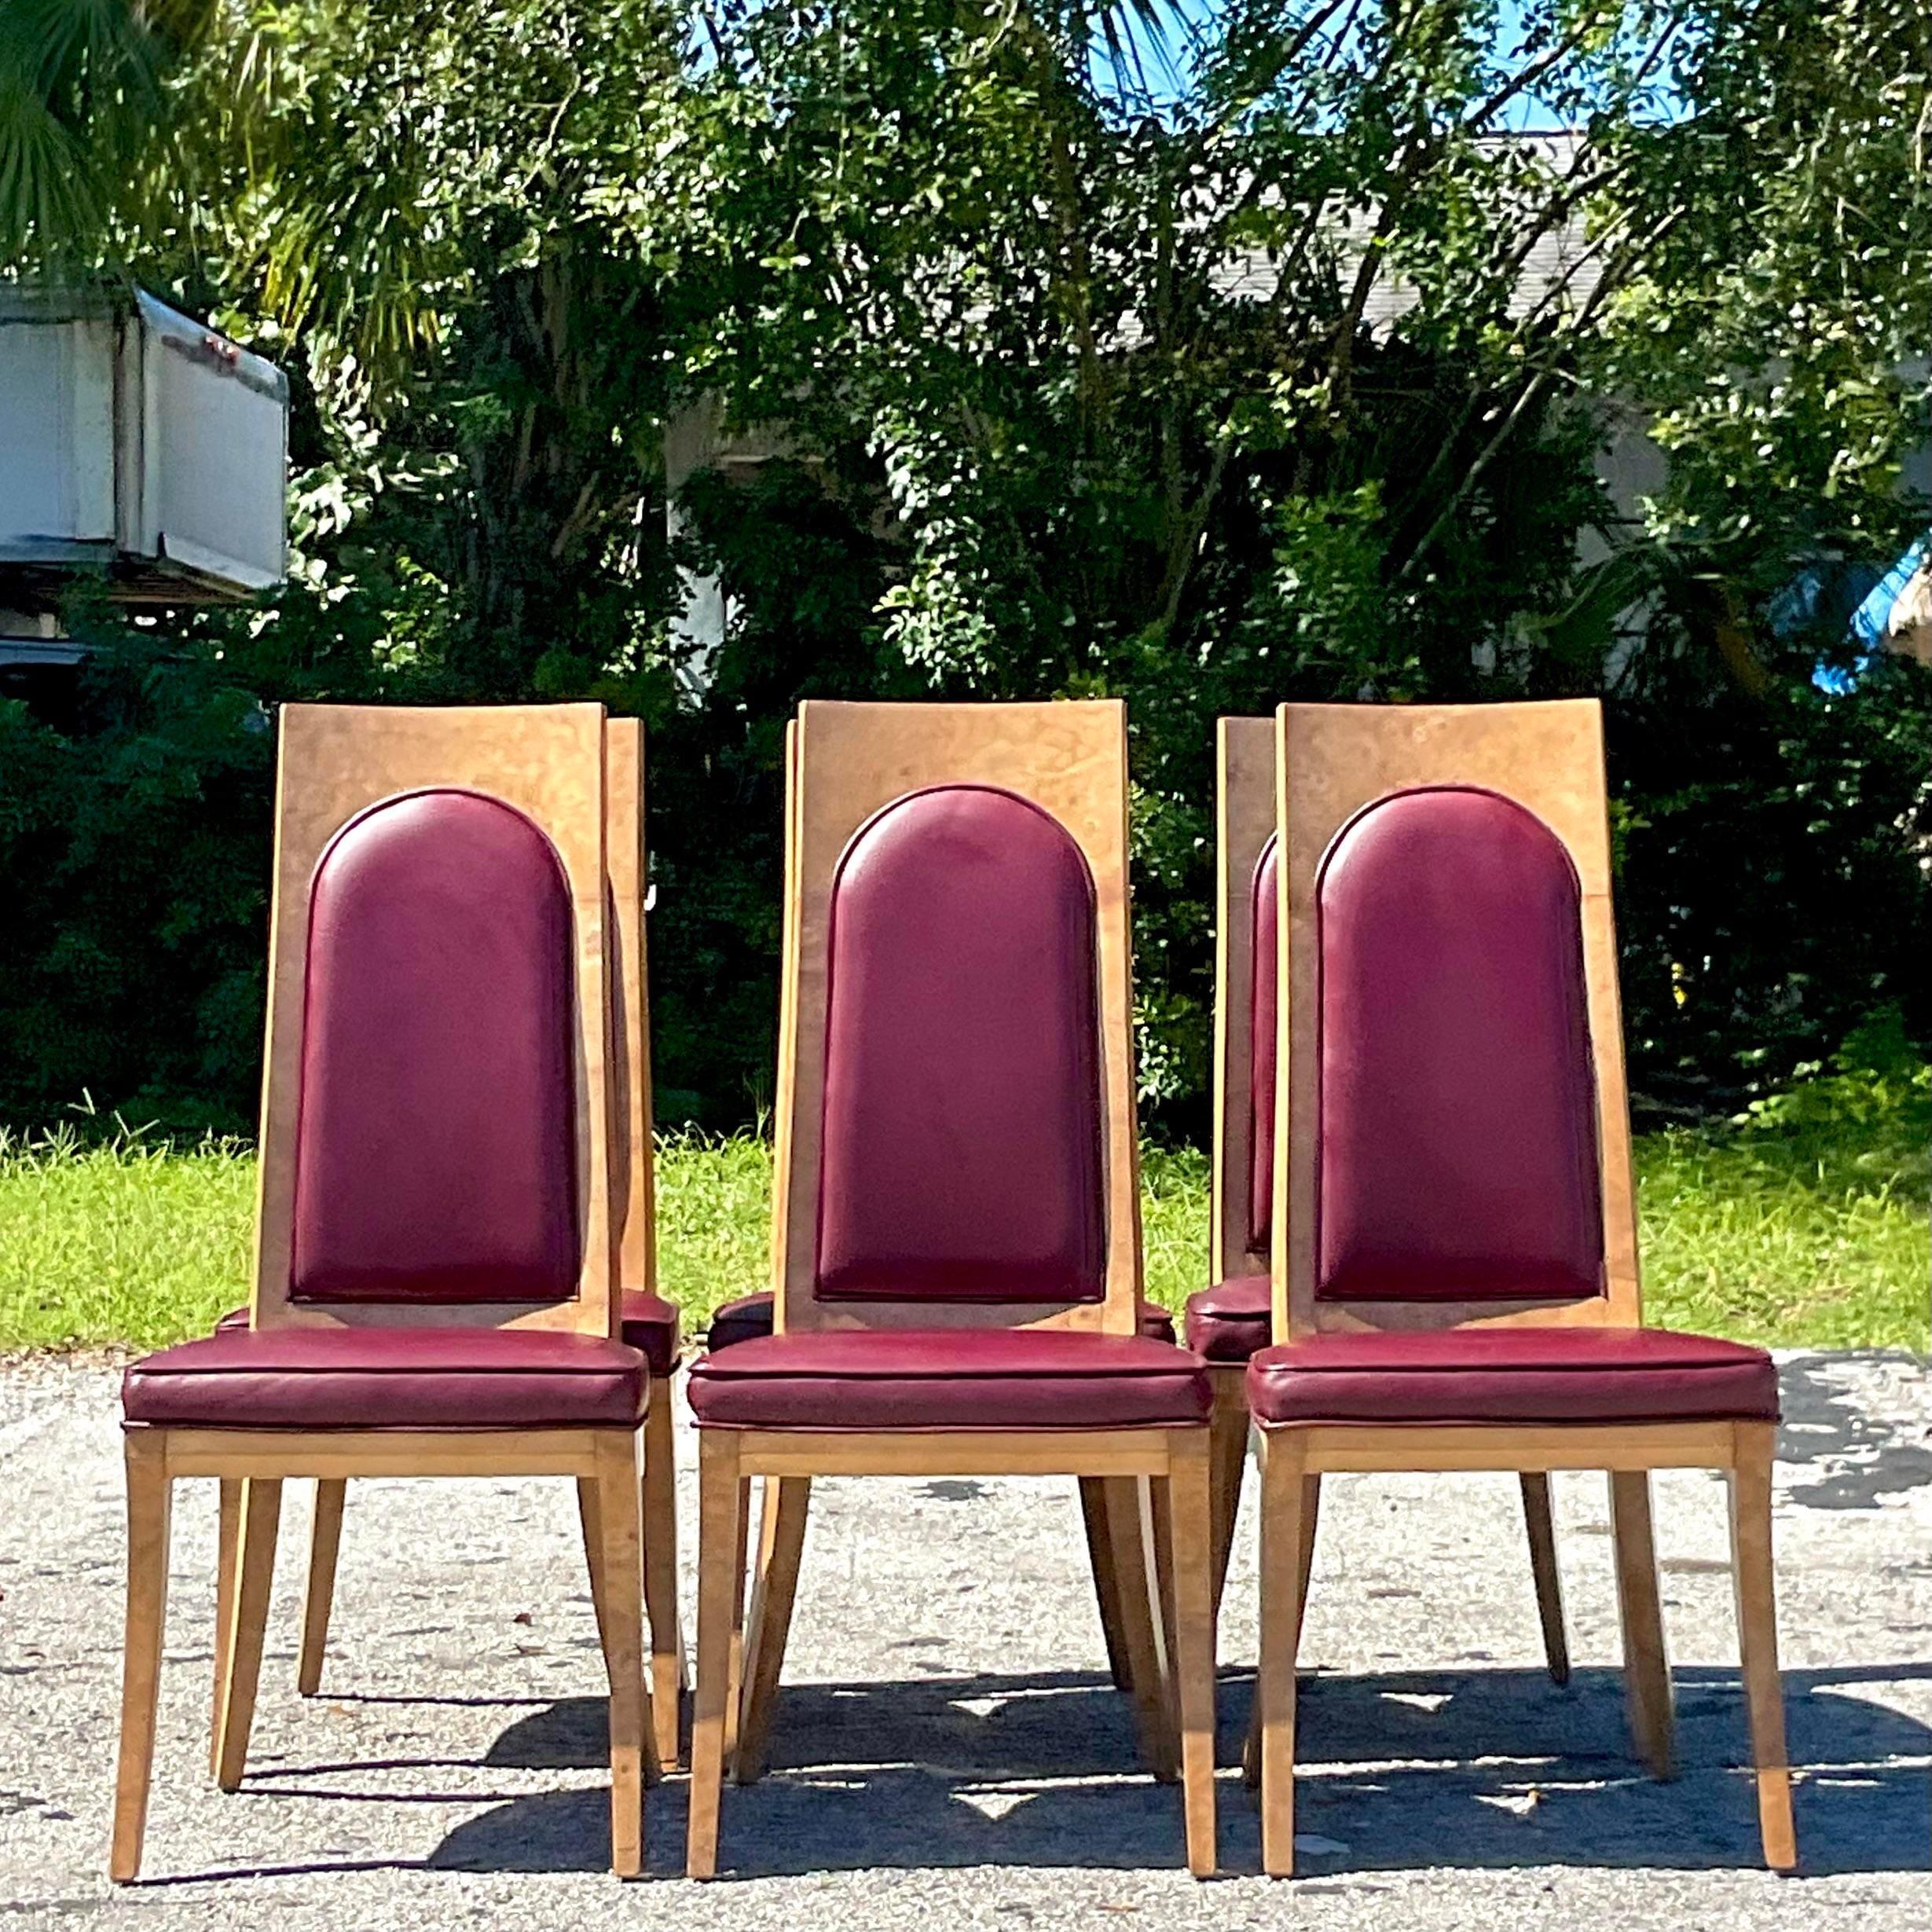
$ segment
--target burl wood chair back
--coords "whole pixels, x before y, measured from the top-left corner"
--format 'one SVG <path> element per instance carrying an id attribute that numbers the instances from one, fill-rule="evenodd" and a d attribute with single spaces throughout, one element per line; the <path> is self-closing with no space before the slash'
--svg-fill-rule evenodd
<path id="1" fill-rule="evenodd" d="M 1318 1479 L 1340 1472 L 1513 1469 L 1526 1479 L 1568 1468 L 1606 1471 L 1633 1742 L 1660 1777 L 1673 1768 L 1671 1694 L 1652 1521 L 1648 1472 L 1672 1467 L 1723 1470 L 1729 1478 L 1742 1666 L 1765 1861 L 1782 1870 L 1796 1861 L 1777 1665 L 1772 1545 L 1772 1468 L 1778 1399 L 1775 1367 L 1765 1352 L 1721 1339 L 1642 1329 L 1599 706 L 1575 701 L 1470 708 L 1283 706 L 1277 717 L 1282 886 L 1273 1325 L 1278 1344 L 1252 1358 L 1248 1388 L 1261 1441 L 1263 1619 L 1256 1706 L 1265 1869 L 1292 1872 L 1296 1656 Z"/>
<path id="2" fill-rule="evenodd" d="M 1283 706 L 1278 716 L 1279 830 L 1288 910 L 1280 930 L 1278 1140 L 1287 1153 L 1275 1171 L 1274 1328 L 1278 1340 L 1322 1330 L 1578 1323 L 1634 1327 L 1640 1319 L 1634 1206 L 1618 989 L 1600 706 L 1593 700 L 1495 707 Z"/>
<path id="3" fill-rule="evenodd" d="M 599 706 L 424 710 L 302 705 L 282 712 L 282 769 L 302 782 L 280 784 L 257 1251 L 251 1312 L 254 1327 L 378 1323 L 550 1327 L 615 1333 L 610 1197 L 603 717 Z M 463 788 L 441 782 L 452 769 L 468 775 Z"/>
<path id="4" fill-rule="evenodd" d="M 778 1142 L 777 1325 L 780 1331 L 856 1327 L 1058 1326 L 1135 1333 L 1140 1274 L 1126 884 L 1127 790 L 1122 706 L 1111 701 L 993 706 L 805 704 L 797 720 L 784 1065 Z"/>
<path id="5" fill-rule="evenodd" d="M 1190 1304 L 1190 1341 L 1208 1352 L 1214 1387 L 1212 1507 L 1215 1513 L 1215 1601 L 1220 1600 L 1237 1518 L 1250 1425 L 1245 1382 L 1247 1359 L 1269 1342 L 1275 1182 L 1279 893 L 1276 719 L 1226 717 L 1218 726 L 1217 962 L 1215 1165 L 1210 1206 L 1214 1287 Z M 1520 1480 L 1548 1668 L 1556 1682 L 1567 1682 L 1570 1671 L 1548 1476 L 1525 1472 Z M 1307 1491 L 1301 1553 L 1304 1587 L 1313 1559 L 1319 1478 L 1311 1478 Z M 1318 725 L 1361 715 L 1352 707 L 1322 707 Z M 1303 763 L 1320 765 L 1324 754 L 1303 731 Z M 1402 1025 L 1400 1016 L 1377 1010 L 1372 1025 Z"/>
<path id="6" fill-rule="evenodd" d="M 1224 717 L 1218 724 L 1217 986 L 1215 1069 L 1215 1170 L 1211 1197 L 1212 1279 L 1224 1281 L 1268 1274 L 1273 1226 L 1278 888 L 1275 762 L 1276 724 L 1273 718 Z"/>
<path id="7" fill-rule="evenodd" d="M 611 1090 L 611 1205 L 619 1281 L 625 1289 L 654 1295 L 657 1287 L 651 1074 L 648 1014 L 643 735 L 642 724 L 635 719 L 609 719 L 605 725 L 606 859 L 612 1038 L 607 1065 Z"/>

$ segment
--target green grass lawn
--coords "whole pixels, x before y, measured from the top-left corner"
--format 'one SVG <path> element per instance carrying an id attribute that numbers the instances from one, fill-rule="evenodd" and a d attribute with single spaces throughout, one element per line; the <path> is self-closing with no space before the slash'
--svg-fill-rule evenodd
<path id="1" fill-rule="evenodd" d="M 1928 1347 L 1928 1278 L 1932 1270 L 1927 1142 L 1932 1093 L 1916 1080 L 1882 1103 L 1855 1094 L 1841 1105 L 1820 1086 L 1814 1099 L 1755 1127 L 1647 1136 L 1637 1148 L 1647 1319 L 1776 1344 Z M 0 1350 L 122 1344 L 147 1347 L 199 1333 L 246 1295 L 255 1175 L 251 1151 L 229 1145 L 174 1152 L 135 1142 L 107 1146 L 0 1144 Z M 767 1285 L 770 1150 L 752 1138 L 713 1140 L 669 1138 L 658 1149 L 661 1282 L 695 1331 L 718 1302 Z M 1207 1279 L 1208 1164 L 1199 1154 L 1149 1151 L 1146 1164 L 1146 1254 L 1149 1291 L 1174 1308 Z"/>

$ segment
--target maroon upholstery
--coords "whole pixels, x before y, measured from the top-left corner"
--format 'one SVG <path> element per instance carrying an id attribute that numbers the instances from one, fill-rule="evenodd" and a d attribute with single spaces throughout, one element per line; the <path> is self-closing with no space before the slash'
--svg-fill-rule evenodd
<path id="1" fill-rule="evenodd" d="M 773 1295 L 768 1291 L 746 1296 L 720 1305 L 713 1314 L 707 1333 L 706 1346 L 712 1352 L 770 1336 L 773 1331 Z"/>
<path id="2" fill-rule="evenodd" d="M 713 1315 L 707 1337 L 707 1347 L 715 1351 L 769 1335 L 773 1332 L 773 1296 L 768 1291 L 744 1296 L 721 1305 Z M 1138 1333 L 1146 1338 L 1172 1344 L 1177 1336 L 1172 1314 L 1153 1302 L 1143 1300 L 1138 1314 Z"/>
<path id="3" fill-rule="evenodd" d="M 649 1374 L 641 1355 L 618 1342 L 570 1332 L 460 1327 L 229 1329 L 148 1356 L 128 1367 L 123 1377 L 123 1411 L 129 1423 L 239 1429 L 444 1429 L 634 1426 L 643 1415 Z"/>
<path id="4" fill-rule="evenodd" d="M 662 1297 L 638 1290 L 625 1290 L 621 1297 L 621 1338 L 625 1344 L 643 1355 L 653 1378 L 669 1377 L 676 1365 L 680 1338 L 679 1312 L 675 1304 Z"/>
<path id="5" fill-rule="evenodd" d="M 822 1299 L 1046 1303 L 1100 1300 L 1105 1278 L 1102 1095 L 1093 882 L 1077 843 L 1050 816 L 1011 792 L 962 784 L 913 792 L 885 808 L 853 836 L 831 885 L 816 1293 Z"/>
<path id="6" fill-rule="evenodd" d="M 1232 1278 L 1188 1298 L 1185 1322 L 1186 1346 L 1209 1361 L 1242 1363 L 1271 1342 L 1272 1287 L 1268 1274 Z"/>
<path id="7" fill-rule="evenodd" d="M 848 1430 L 1071 1430 L 1196 1424 L 1206 1420 L 1210 1399 L 1205 1369 L 1194 1357 L 1171 1346 L 1142 1338 L 1045 1329 L 816 1331 L 752 1340 L 701 1358 L 691 1369 L 687 1392 L 698 1423 L 707 1426 Z"/>
<path id="8" fill-rule="evenodd" d="M 621 1296 L 621 1340 L 624 1344 L 642 1353 L 653 1378 L 667 1377 L 675 1368 L 680 1340 L 680 1318 L 676 1306 L 662 1298 L 635 1290 L 625 1290 Z M 244 1307 L 225 1313 L 216 1323 L 215 1333 L 223 1333 L 248 1329 L 248 1310 Z"/>
<path id="9" fill-rule="evenodd" d="M 535 824 L 498 800 L 440 789 L 396 797 L 363 813 L 335 836 L 316 868 L 310 910 L 296 1148 L 291 1297 L 299 1303 L 537 1303 L 574 1296 L 579 1266 L 576 1212 L 573 922 L 567 882 L 557 855 Z"/>
<path id="10" fill-rule="evenodd" d="M 1323 860 L 1317 885 L 1320 983 L 1316 1295 L 1325 1300 L 1464 1300 L 1593 1297 L 1604 1287 L 1593 1080 L 1586 1012 L 1578 879 L 1563 846 L 1548 827 L 1519 805 L 1486 790 L 1445 787 L 1404 792 L 1366 808 L 1341 830 Z"/>
<path id="11" fill-rule="evenodd" d="M 1264 1424 L 1369 1424 L 1628 1423 L 1677 1420 L 1777 1420 L 1779 1405 L 1775 1366 L 1765 1351 L 1728 1341 L 1661 1330 L 1570 1326 L 1534 1326 L 1421 1332 L 1329 1332 L 1264 1350 L 1252 1358 L 1247 1375 L 1249 1408 Z"/>
<path id="12" fill-rule="evenodd" d="M 1250 1122 L 1251 1160 L 1248 1252 L 1265 1257 L 1270 1254 L 1274 1197 L 1274 1147 L 1275 1124 L 1278 953 L 1278 838 L 1270 835 L 1258 861 L 1251 891 L 1252 962 L 1251 1011 Z"/>

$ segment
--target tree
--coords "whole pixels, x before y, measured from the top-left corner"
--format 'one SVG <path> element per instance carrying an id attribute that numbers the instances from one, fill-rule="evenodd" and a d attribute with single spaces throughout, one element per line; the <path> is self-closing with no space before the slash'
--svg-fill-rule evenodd
<path id="1" fill-rule="evenodd" d="M 1900 995 L 1929 922 L 1913 758 L 1932 739 L 1923 674 L 1880 676 L 1835 710 L 1807 681 L 1821 641 L 1771 621 L 1792 573 L 1885 548 L 1921 513 L 1894 490 L 1924 405 L 1899 361 L 1924 277 L 1924 26 L 1901 0 L 1235 0 L 1211 14 L 953 0 L 733 0 L 684 17 L 625 0 L 462 0 L 427 22 L 371 0 L 186 9 L 158 93 L 130 94 L 122 194 L 68 238 L 269 346 L 297 370 L 299 580 L 269 611 L 184 627 L 184 646 L 260 697 L 599 695 L 651 727 L 661 1077 L 705 1118 L 739 1118 L 767 1087 L 782 720 L 801 695 L 1117 693 L 1131 703 L 1144 1091 L 1177 1130 L 1198 1127 L 1206 1085 L 1212 718 L 1299 697 L 1461 699 L 1600 691 L 1610 695 L 1637 1085 L 1690 1109 L 1725 1104 L 1828 1047 L 1870 1005 Z M 664 540 L 664 427 L 699 404 L 788 450 L 750 483 L 702 472 L 687 486 L 682 556 Z M 1674 461 L 1644 528 L 1616 525 L 1591 467 L 1608 395 L 1650 412 Z M 673 621 L 678 560 L 721 575 L 735 614 L 723 646 L 699 664 Z M 78 129 L 111 93 L 41 78 L 34 97 Z M 53 215 L 13 225 L 15 260 L 52 261 Z M 0 196 L 18 143 L 18 88 L 0 97 Z M 163 151 L 190 162 L 195 222 L 180 214 Z M 157 10 L 101 0 L 90 12 L 152 27 Z"/>

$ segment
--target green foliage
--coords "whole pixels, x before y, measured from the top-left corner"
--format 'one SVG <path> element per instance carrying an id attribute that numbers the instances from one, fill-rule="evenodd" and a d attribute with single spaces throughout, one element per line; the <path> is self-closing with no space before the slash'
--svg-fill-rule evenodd
<path id="1" fill-rule="evenodd" d="M 1788 1091 L 1754 1102 L 1729 1130 L 1669 1131 L 1639 1142 L 1640 1207 L 1648 1318 L 1694 1329 L 1718 1327 L 1743 1340 L 1829 1347 L 1895 1346 L 1932 1353 L 1932 1249 L 1928 1247 L 1928 1196 L 1932 1193 L 1932 1069 L 1910 1043 L 1895 1009 L 1886 1010 L 1849 1038 L 1828 1071 L 1815 1065 Z"/>
<path id="2" fill-rule="evenodd" d="M 1902 659 L 1875 666 L 1850 694 L 1830 698 L 1791 678 L 1754 699 L 1740 692 L 1665 691 L 1611 710 L 1611 760 L 1621 804 L 1619 904 L 1626 1036 L 1638 1087 L 1655 1117 L 1702 1118 L 1776 1091 L 1879 1007 L 1894 1007 L 1917 1041 L 1932 1035 L 1932 676 Z"/>
<path id="3" fill-rule="evenodd" d="M 94 632 L 104 647 L 90 661 L 82 700 L 88 729 L 70 735 L 38 723 L 19 701 L 0 702 L 0 876 L 6 880 L 7 915 L 0 933 L 0 1119 L 49 1120 L 89 1091 L 143 1120 L 157 1117 L 194 1131 L 211 1121 L 229 1132 L 253 1128 L 251 1091 L 258 1080 L 272 762 L 267 724 L 254 684 L 207 651 L 181 652 L 132 629 Z"/>
<path id="4" fill-rule="evenodd" d="M 1151 1118 L 1198 1140 L 1208 1082 L 1213 719 L 1296 698 L 1461 701 L 1598 693 L 1609 698 L 1633 1081 L 1663 1118 L 1720 1116 L 1772 1091 L 1884 1002 L 1932 1039 L 1927 797 L 1932 677 L 1898 665 L 1830 700 L 1808 683 L 1827 630 L 1781 635 L 1773 611 L 1793 574 L 1879 560 L 1928 511 L 1897 492 L 1901 458 L 1928 429 L 1917 332 L 1932 249 L 1923 162 L 1931 29 L 1909 0 L 1233 1 L 1199 19 L 1157 5 L 958 5 L 954 0 L 732 0 L 686 15 L 631 0 L 460 0 L 431 16 L 369 0 L 20 0 L 0 30 L 0 268 L 132 273 L 284 361 L 296 378 L 294 581 L 271 607 L 143 632 L 88 619 L 104 648 L 75 729 L 1 722 L 0 866 L 24 909 L 0 943 L 0 1113 L 44 1120 L 85 1087 L 147 1115 L 240 1124 L 251 1113 L 268 778 L 251 706 L 320 697 L 406 702 L 596 696 L 650 727 L 654 1032 L 662 1116 L 731 1127 L 768 1102 L 774 1039 L 783 720 L 801 695 L 1124 696 L 1131 711 L 1142 1091 Z M 1637 529 L 1615 518 L 1593 471 L 1608 397 L 1654 420 L 1673 467 Z M 664 459 L 695 420 L 757 441 L 764 460 L 700 468 L 667 503 Z M 723 645 L 701 654 L 675 623 L 680 566 L 716 577 L 730 614 Z"/>
<path id="5" fill-rule="evenodd" d="M 1927 1127 L 1932 1127 L 1932 1072 L 1900 1063 L 1879 1078 L 1841 1073 L 1803 1091 L 1778 1119 L 1761 1111 L 1747 1127 L 1648 1135 L 1637 1144 L 1648 1318 L 1781 1346 L 1896 1346 L 1927 1351 Z M 0 1142 L 0 1349 L 110 1344 L 149 1347 L 197 1334 L 247 1296 L 255 1163 L 236 1144 L 211 1142 L 173 1151 L 126 1131 L 87 1146 L 68 1135 L 34 1142 Z M 750 1134 L 713 1138 L 684 1133 L 661 1138 L 657 1153 L 660 1286 L 681 1308 L 687 1336 L 698 1336 L 717 1304 L 769 1281 L 770 1146 Z M 1208 1279 L 1208 1168 L 1199 1152 L 1148 1149 L 1143 1169 L 1144 1250 L 1148 1292 L 1175 1311 Z"/>
<path id="6" fill-rule="evenodd" d="M 0 1221 L 8 1237 L 0 1245 L 0 1350 L 119 1344 L 145 1350 L 207 1333 L 218 1317 L 247 1298 L 256 1167 L 251 1152 L 239 1142 L 211 1140 L 179 1151 L 122 1130 L 104 1142 L 82 1144 L 69 1131 L 24 1142 L 0 1135 Z"/>

